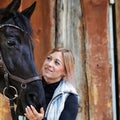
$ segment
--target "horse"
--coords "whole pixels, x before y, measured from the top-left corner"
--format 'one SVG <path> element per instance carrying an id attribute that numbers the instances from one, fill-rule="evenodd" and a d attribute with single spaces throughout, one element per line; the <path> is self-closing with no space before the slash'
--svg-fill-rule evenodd
<path id="1" fill-rule="evenodd" d="M 15 103 L 17 107 L 16 107 L 15 111 L 15 112 L 16 113 L 12 114 L 13 120 L 17 120 L 20 114 L 24 116 L 25 109 L 27 105 L 28 106 L 33 105 L 39 113 L 39 111 L 40 107 L 44 107 L 45 105 L 45 95 L 42 83 L 41 78 L 37 70 L 34 60 L 34 56 L 33 52 L 34 48 L 32 38 L 33 40 L 33 33 L 30 21 L 31 16 L 34 10 L 36 5 L 36 1 L 31 5 L 27 8 L 22 11 L 17 10 L 20 8 L 21 0 L 14 0 L 12 1 L 6 6 L 8 7 L 2 8 L 0 10 L 0 93 L 1 93 L 9 99 L 11 104 L 11 114 L 12 112 L 13 113 L 14 105 Z"/>

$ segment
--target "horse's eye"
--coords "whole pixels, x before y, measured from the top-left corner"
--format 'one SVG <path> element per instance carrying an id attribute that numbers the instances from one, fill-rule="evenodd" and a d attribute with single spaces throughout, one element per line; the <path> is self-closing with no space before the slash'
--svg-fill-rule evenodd
<path id="1" fill-rule="evenodd" d="M 15 46 L 16 45 L 15 41 L 10 40 L 6 42 L 8 43 L 7 44 L 10 46 Z"/>

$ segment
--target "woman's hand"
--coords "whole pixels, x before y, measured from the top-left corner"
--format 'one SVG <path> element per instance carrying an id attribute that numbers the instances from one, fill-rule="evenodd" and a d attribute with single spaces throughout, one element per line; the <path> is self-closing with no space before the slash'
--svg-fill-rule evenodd
<path id="1" fill-rule="evenodd" d="M 40 113 L 38 112 L 37 111 L 31 104 L 30 108 L 28 105 L 25 110 L 26 113 L 24 115 L 30 120 L 42 120 L 44 117 L 44 112 L 43 108 L 44 107 L 40 108 Z"/>

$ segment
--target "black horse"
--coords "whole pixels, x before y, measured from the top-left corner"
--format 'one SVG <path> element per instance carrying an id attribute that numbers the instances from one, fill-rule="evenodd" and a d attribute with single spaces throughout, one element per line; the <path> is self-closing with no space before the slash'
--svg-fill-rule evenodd
<path id="1" fill-rule="evenodd" d="M 18 105 L 17 106 L 15 116 L 13 114 L 13 119 L 16 120 L 19 114 L 20 115 L 24 115 L 26 105 L 32 105 L 39 111 L 40 107 L 43 106 L 44 108 L 45 102 L 44 91 L 40 77 L 36 69 L 34 62 L 33 50 L 32 35 L 33 37 L 32 32 L 31 26 L 29 21 L 32 14 L 34 10 L 36 3 L 35 1 L 31 6 L 20 12 L 19 13 L 18 9 L 20 6 L 21 0 L 14 0 L 5 8 L 0 9 L 0 58 L 1 56 L 0 63 L 0 92 L 10 99 L 11 104 L 14 104 L 11 102 L 13 102 Z"/>

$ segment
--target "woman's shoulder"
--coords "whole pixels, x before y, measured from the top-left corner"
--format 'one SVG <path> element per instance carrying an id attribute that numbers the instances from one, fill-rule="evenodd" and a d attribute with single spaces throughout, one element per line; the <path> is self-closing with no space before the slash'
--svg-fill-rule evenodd
<path id="1" fill-rule="evenodd" d="M 68 96 L 66 101 L 71 103 L 75 103 L 78 104 L 78 96 L 75 94 L 70 93 L 69 96 Z"/>
<path id="2" fill-rule="evenodd" d="M 66 100 L 65 103 L 65 109 L 71 110 L 70 109 L 74 110 L 75 113 L 75 109 L 77 112 L 78 110 L 79 105 L 78 98 L 75 94 L 69 94 L 69 95 Z"/>
<path id="3" fill-rule="evenodd" d="M 76 90 L 74 86 L 73 88 L 73 85 L 69 82 L 65 80 L 64 80 L 60 83 L 60 87 L 63 88 L 60 90 L 65 90 L 63 91 L 68 92 L 72 94 L 78 95 L 77 91 Z"/>
<path id="4" fill-rule="evenodd" d="M 64 109 L 60 117 L 60 120 L 64 120 L 66 118 L 68 120 L 68 119 L 71 120 L 75 120 L 77 115 L 79 106 L 78 101 L 78 97 L 74 94 L 71 93 L 71 95 L 70 93 L 65 102 L 65 104 Z"/>
<path id="5" fill-rule="evenodd" d="M 69 96 L 71 94 L 72 96 L 72 94 L 76 96 L 74 97 L 78 97 L 78 94 L 76 90 L 71 84 L 64 80 L 62 80 L 59 84 L 54 93 L 54 96 L 53 97 L 62 95 L 63 96 Z"/>

